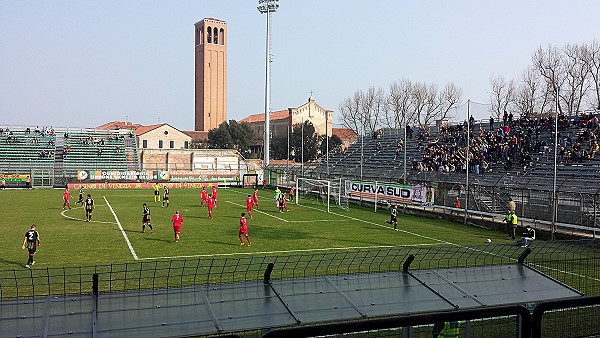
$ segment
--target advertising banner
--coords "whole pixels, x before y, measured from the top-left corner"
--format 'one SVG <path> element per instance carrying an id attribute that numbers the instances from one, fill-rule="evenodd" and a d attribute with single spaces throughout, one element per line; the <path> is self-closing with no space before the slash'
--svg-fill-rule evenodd
<path id="1" fill-rule="evenodd" d="M 15 174 L 0 174 L 0 180 L 3 179 L 8 183 L 11 182 L 26 182 L 26 180 L 29 175 Z"/>
<path id="2" fill-rule="evenodd" d="M 237 182 L 239 175 L 239 170 L 233 170 L 209 171 L 207 170 L 170 170 L 161 172 L 161 180 L 168 180 L 172 182 Z"/>
<path id="3" fill-rule="evenodd" d="M 147 170 L 137 171 L 134 170 L 130 171 L 95 171 L 91 171 L 79 170 L 77 176 L 79 181 L 139 181 L 137 180 L 148 181 L 148 180 L 155 181 L 161 178 L 161 172 L 157 171 L 145 171 Z"/>
<path id="4" fill-rule="evenodd" d="M 68 185 L 69 189 L 76 189 L 82 188 L 87 190 L 90 189 L 152 189 L 153 182 L 127 183 L 104 182 L 102 183 L 69 183 Z M 165 186 L 169 187 L 169 189 L 190 188 L 195 188 L 200 189 L 203 187 L 210 188 L 213 184 L 218 186 L 218 182 L 161 182 L 159 184 L 161 188 Z"/>
<path id="5" fill-rule="evenodd" d="M 434 188 L 421 185 L 408 185 L 380 182 L 374 182 L 354 181 L 345 180 L 346 190 L 351 196 L 373 199 L 384 200 L 392 202 L 409 203 L 430 204 L 434 204 Z"/>

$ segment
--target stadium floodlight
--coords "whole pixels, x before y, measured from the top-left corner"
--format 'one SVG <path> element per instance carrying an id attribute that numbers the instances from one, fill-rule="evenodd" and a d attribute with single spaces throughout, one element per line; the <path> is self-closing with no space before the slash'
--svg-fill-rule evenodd
<path id="1" fill-rule="evenodd" d="M 271 13 L 276 12 L 279 7 L 279 0 L 258 0 L 257 10 L 262 14 L 266 14 L 266 44 L 265 67 L 265 117 L 264 140 L 264 165 L 265 169 L 269 165 L 270 151 L 270 110 L 270 62 L 271 64 L 270 55 L 270 19 Z"/>
<path id="2" fill-rule="evenodd" d="M 466 181 L 464 210 L 464 218 L 463 223 L 467 225 L 468 215 L 469 189 L 469 165 L 470 143 L 470 98 L 467 102 L 467 143 L 465 160 L 466 170 Z"/>

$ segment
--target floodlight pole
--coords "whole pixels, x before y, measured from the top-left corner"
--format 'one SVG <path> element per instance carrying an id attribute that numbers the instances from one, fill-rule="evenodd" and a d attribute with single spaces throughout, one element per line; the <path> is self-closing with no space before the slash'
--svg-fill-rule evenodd
<path id="1" fill-rule="evenodd" d="M 270 18 L 272 12 L 276 12 L 279 6 L 279 0 L 258 0 L 257 10 L 262 14 L 266 14 L 266 44 L 265 67 L 265 116 L 264 139 L 264 165 L 265 169 L 269 165 L 270 151 L 270 74 Z"/>
<path id="2" fill-rule="evenodd" d="M 555 119 L 554 152 L 553 175 L 553 182 L 552 205 L 552 219 L 551 240 L 555 240 L 556 225 L 557 211 L 558 202 L 556 197 L 557 193 L 557 161 L 558 139 L 558 128 L 559 106 L 559 93 L 557 88 L 556 93 L 555 104 L 556 112 Z"/>
<path id="3" fill-rule="evenodd" d="M 329 117 L 329 113 L 326 109 L 326 124 L 325 128 L 326 134 L 326 171 L 327 177 L 329 180 L 329 138 L 328 133 Z"/>
<path id="4" fill-rule="evenodd" d="M 407 149 L 406 151 L 407 145 L 407 129 L 406 112 L 403 112 L 403 119 L 404 139 L 403 149 L 404 157 L 404 166 L 403 171 L 404 169 L 403 180 L 403 184 L 407 185 L 406 184 L 407 178 Z"/>
<path id="5" fill-rule="evenodd" d="M 464 218 L 463 223 L 467 225 L 468 213 L 469 188 L 469 164 L 470 142 L 470 98 L 467 103 L 467 143 L 465 161 L 466 159 L 466 176 L 465 199 L 465 203 Z"/>

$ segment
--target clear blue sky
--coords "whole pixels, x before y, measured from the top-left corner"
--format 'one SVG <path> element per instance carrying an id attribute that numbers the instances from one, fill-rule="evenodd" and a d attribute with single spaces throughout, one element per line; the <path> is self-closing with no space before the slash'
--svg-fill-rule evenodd
<path id="1" fill-rule="evenodd" d="M 228 21 L 228 118 L 239 120 L 250 114 L 263 112 L 264 106 L 265 17 L 256 10 L 257 1 L 205 0 L 185 1 L 121 0 L 84 1 L 0 0 L 0 125 L 16 124 L 93 127 L 115 119 L 147 124 L 166 122 L 185 131 L 194 127 L 194 24 L 207 16 Z M 280 0 L 280 11 L 273 15 L 273 42 L 272 109 L 276 110 L 299 106 L 307 100 L 311 92 L 319 104 L 336 112 L 340 101 L 357 91 L 372 86 L 387 88 L 390 83 L 401 78 L 443 85 L 451 81 L 463 89 L 463 98 L 481 102 L 489 102 L 490 78 L 494 73 L 515 79 L 530 62 L 532 53 L 540 45 L 590 42 L 599 38 L 598 17 L 600 10 L 600 1 L 531 1 L 515 0 L 489 1 L 428 1 Z"/>

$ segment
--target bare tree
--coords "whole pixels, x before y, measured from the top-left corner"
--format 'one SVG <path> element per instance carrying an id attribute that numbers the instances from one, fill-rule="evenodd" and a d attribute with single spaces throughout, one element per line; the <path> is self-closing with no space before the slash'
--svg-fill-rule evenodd
<path id="1" fill-rule="evenodd" d="M 427 126 L 434 120 L 436 116 L 435 112 L 440 108 L 440 102 L 438 99 L 437 85 L 433 84 L 428 85 L 424 83 L 416 83 L 412 86 L 411 95 L 412 106 L 417 122 L 422 126 Z"/>
<path id="2" fill-rule="evenodd" d="M 573 113 L 578 113 L 581 109 L 581 103 L 589 88 L 589 85 L 587 80 L 589 72 L 583 56 L 583 48 L 576 44 L 567 44 L 563 49 L 563 54 L 561 54 L 561 63 L 564 70 L 565 78 L 563 88 L 561 88 L 561 98 L 564 102 L 568 112 Z"/>
<path id="3" fill-rule="evenodd" d="M 352 97 L 348 97 L 341 102 L 339 106 L 340 116 L 340 121 L 343 126 L 351 129 L 357 134 L 361 133 L 363 129 L 361 111 L 361 102 L 363 95 L 362 91 L 357 90 Z"/>
<path id="4" fill-rule="evenodd" d="M 510 104 L 514 101 L 515 89 L 515 85 L 513 79 L 507 82 L 502 75 L 497 76 L 492 76 L 490 81 L 492 90 L 490 98 L 492 106 L 492 110 L 495 114 L 497 119 L 501 119 L 504 112 L 508 110 Z"/>
<path id="5" fill-rule="evenodd" d="M 539 73 L 546 84 L 547 94 L 551 97 L 554 102 L 558 102 L 558 112 L 563 113 L 562 105 L 560 102 L 560 90 L 565 80 L 564 68 L 561 65 L 560 51 L 555 47 L 549 45 L 545 51 L 541 46 L 536 51 L 532 57 L 533 66 Z"/>
<path id="6" fill-rule="evenodd" d="M 589 73 L 590 79 L 591 84 L 593 88 L 593 94 L 592 104 L 595 109 L 600 110 L 600 44 L 595 40 L 589 45 L 583 45 L 581 51 L 583 59 Z"/>
<path id="7" fill-rule="evenodd" d="M 459 105 L 462 98 L 462 90 L 456 86 L 452 83 L 448 83 L 444 88 L 439 94 L 438 98 L 440 105 L 439 114 L 437 114 L 436 119 L 440 120 L 449 118 L 447 117 L 451 109 L 455 108 Z"/>
<path id="8" fill-rule="evenodd" d="M 360 103 L 360 113 L 364 129 L 370 133 L 372 133 L 380 127 L 381 118 L 383 113 L 383 106 L 385 103 L 385 94 L 382 88 L 377 89 L 374 87 L 369 87 L 367 91 L 363 93 Z"/>
<path id="9" fill-rule="evenodd" d="M 405 123 L 410 124 L 414 115 L 409 115 L 413 112 L 411 109 L 412 102 L 411 101 L 411 91 L 412 83 L 408 79 L 404 79 L 399 82 L 393 82 L 390 86 L 389 95 L 388 93 L 387 102 L 389 108 L 385 116 L 387 125 L 391 128 L 401 128 Z"/>
<path id="10" fill-rule="evenodd" d="M 514 104 L 520 112 L 522 116 L 528 117 L 534 115 L 540 107 L 540 100 L 539 96 L 541 91 L 538 73 L 530 67 L 529 67 L 523 71 L 521 75 L 521 84 L 516 88 L 514 98 Z"/>

